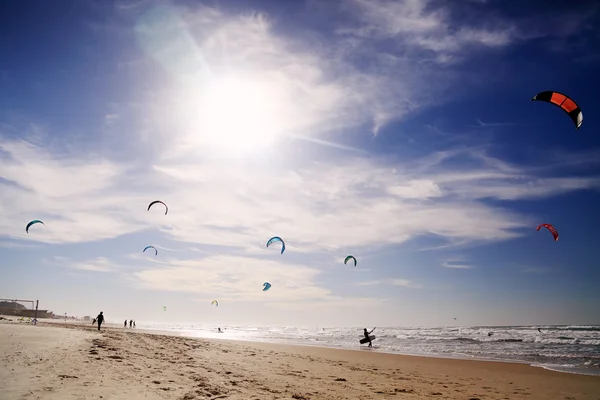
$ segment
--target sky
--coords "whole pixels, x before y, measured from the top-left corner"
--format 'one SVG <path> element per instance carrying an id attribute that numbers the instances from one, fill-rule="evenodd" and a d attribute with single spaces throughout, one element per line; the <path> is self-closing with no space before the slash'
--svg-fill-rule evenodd
<path id="1" fill-rule="evenodd" d="M 600 144 L 599 125 L 600 9 L 594 1 L 566 2 L 539 0 L 516 3 L 490 0 L 201 1 L 91 0 L 21 1 L 4 1 L 0 18 L 0 208 L 0 298 L 40 300 L 40 308 L 82 317 L 103 311 L 109 322 L 125 319 L 158 324 L 352 326 L 416 326 L 543 324 L 600 324 L 600 267 L 596 251 L 600 240 Z M 558 106 L 529 100 L 545 89 L 566 93 L 579 104 L 585 117 L 579 130 Z M 264 246 L 272 235 L 284 238 L 286 250 Z M 535 230 L 542 223 L 554 224 L 561 236 L 556 242 L 547 229 Z M 25 232 L 26 223 L 36 218 L 45 222 Z M 357 257 L 357 266 L 342 263 L 347 254 Z M 160 203 L 147 210 L 153 200 L 163 200 L 169 207 L 168 215 Z M 152 244 L 159 253 L 141 251 Z M 273 285 L 263 293 L 264 281 Z"/>

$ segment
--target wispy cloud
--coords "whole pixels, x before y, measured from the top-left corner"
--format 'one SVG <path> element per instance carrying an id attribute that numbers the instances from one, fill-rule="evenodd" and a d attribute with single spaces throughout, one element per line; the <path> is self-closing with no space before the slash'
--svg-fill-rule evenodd
<path id="1" fill-rule="evenodd" d="M 383 281 L 379 280 L 373 280 L 371 281 L 358 282 L 353 285 L 355 286 L 370 286 L 379 285 L 383 283 Z"/>
<path id="2" fill-rule="evenodd" d="M 119 115 L 117 114 L 106 114 L 104 117 L 105 124 L 109 126 L 114 124 L 119 118 Z"/>
<path id="3" fill-rule="evenodd" d="M 360 23 L 361 26 L 337 30 L 342 34 L 371 39 L 381 39 L 392 38 L 397 40 L 396 45 L 429 51 L 434 57 L 431 59 L 443 64 L 463 59 L 466 52 L 476 46 L 480 48 L 501 48 L 517 42 L 546 37 L 557 39 L 563 39 L 585 31 L 599 7 L 584 6 L 559 12 L 549 9 L 534 16 L 527 16 L 506 18 L 493 7 L 481 7 L 487 1 L 471 1 L 478 4 L 450 4 L 428 0 L 351 0 L 352 6 L 346 6 Z M 460 13 L 456 12 L 460 7 Z"/>
<path id="4" fill-rule="evenodd" d="M 460 260 L 447 260 L 442 262 L 442 267 L 456 269 L 471 269 L 475 267 L 475 266 L 467 261 L 458 259 Z"/>
<path id="5" fill-rule="evenodd" d="M 212 256 L 201 259 L 171 260 L 160 268 L 147 269 L 134 273 L 137 286 L 147 289 L 194 293 L 208 298 L 218 296 L 220 300 L 237 301 L 279 301 L 322 300 L 332 297 L 332 293 L 328 290 L 317 285 L 316 279 L 321 272 L 317 269 L 301 265 L 285 264 L 278 261 L 246 257 L 230 256 Z M 264 281 L 269 281 L 272 285 L 267 297 L 262 291 Z"/>
<path id="6" fill-rule="evenodd" d="M 371 246 L 383 243 L 401 243 L 416 235 L 432 234 L 470 240 L 499 240 L 518 236 L 514 230 L 525 226 L 522 219 L 505 210 L 490 208 L 484 204 L 445 196 L 434 181 L 408 177 L 399 171 L 394 172 L 388 167 L 363 158 L 345 162 L 309 164 L 297 171 L 279 169 L 273 174 L 261 168 L 255 169 L 233 166 L 220 166 L 218 176 L 209 173 L 215 168 L 208 165 L 197 165 L 192 168 L 177 165 L 156 167 L 157 171 L 164 173 L 172 184 L 172 194 L 200 183 L 198 194 L 192 189 L 189 193 L 174 196 L 171 206 L 181 209 L 210 209 L 211 213 L 195 220 L 173 214 L 169 221 L 172 227 L 167 233 L 180 241 L 195 237 L 206 243 L 235 246 L 252 243 L 258 238 L 268 238 L 275 232 L 286 238 L 289 251 L 312 251 L 338 248 L 342 243 L 346 246 Z M 229 227 L 228 231 L 214 229 L 218 226 Z M 486 220 L 486 224 L 479 224 L 478 220 Z M 200 188 L 211 188 L 210 193 Z M 394 214 L 399 218 L 388 218 Z M 231 188 L 236 188 L 234 195 Z"/>
<path id="7" fill-rule="evenodd" d="M 422 285 L 415 283 L 410 280 L 404 279 L 390 279 L 388 280 L 377 280 L 360 282 L 353 284 L 356 286 L 368 286 L 383 285 L 387 285 L 398 286 L 408 288 L 421 288 Z"/>
<path id="8" fill-rule="evenodd" d="M 421 288 L 422 286 L 411 281 L 406 279 L 392 279 L 391 284 L 395 286 L 398 286 L 410 288 Z"/>
<path id="9" fill-rule="evenodd" d="M 93 241 L 142 230 L 148 227 L 143 218 L 143 208 L 139 203 L 146 202 L 147 196 L 141 196 L 135 192 L 136 181 L 128 176 L 129 165 L 116 164 L 106 159 L 89 157 L 80 151 L 61 152 L 24 141 L 0 141 L 0 150 L 4 155 L 0 164 L 0 176 L 4 181 L 0 197 L 4 203 L 11 205 L 11 211 L 0 221 L 0 232 L 9 237 L 55 243 Z M 27 235 L 21 227 L 31 219 L 42 219 L 47 224 L 33 234 Z M 121 191 L 126 185 L 129 189 L 128 195 Z M 138 205 L 130 200 L 138 198 Z M 130 224 L 137 220 L 139 224 Z"/>
<path id="10" fill-rule="evenodd" d="M 460 56 L 462 52 L 475 45 L 486 47 L 499 47 L 509 45 L 515 39 L 515 27 L 506 21 L 488 18 L 487 23 L 488 28 L 466 25 L 456 28 L 451 18 L 450 9 L 444 6 L 436 5 L 431 1 L 423 0 L 408 0 L 400 1 L 378 0 L 353 0 L 352 3 L 356 10 L 355 14 L 361 23 L 360 27 L 337 30 L 341 34 L 351 34 L 362 38 L 377 39 L 393 38 L 401 40 L 402 45 L 430 51 L 435 54 L 435 60 L 442 63 L 453 61 Z"/>
<path id="11" fill-rule="evenodd" d="M 472 125 L 469 127 L 482 128 L 491 128 L 509 126 L 515 126 L 516 124 L 517 123 L 505 122 L 484 122 L 478 119 L 476 119 L 477 123 L 477 125 Z"/>
<path id="12" fill-rule="evenodd" d="M 77 261 L 68 257 L 56 256 L 51 259 L 46 261 L 46 263 L 57 265 L 64 268 L 93 272 L 114 272 L 118 270 L 118 268 L 110 259 L 103 257 L 97 257 L 97 258 L 84 261 Z"/>
<path id="13" fill-rule="evenodd" d="M 184 164 L 162 162 L 154 166 L 154 173 L 137 172 L 133 180 L 124 173 L 130 167 L 105 160 L 89 163 L 85 155 L 71 154 L 61 155 L 25 142 L 0 142 L 0 147 L 6 156 L 0 166 L 0 176 L 11 184 L 4 184 L 0 196 L 3 204 L 11 204 L 11 211 L 0 222 L 0 232 L 8 237 L 56 243 L 93 241 L 156 228 L 173 240 L 207 245 L 226 246 L 243 251 L 264 252 L 264 240 L 276 234 L 285 238 L 290 252 L 330 251 L 345 246 L 356 248 L 399 244 L 417 236 L 434 235 L 450 243 L 474 243 L 504 240 L 520 236 L 521 228 L 530 228 L 534 221 L 529 217 L 486 203 L 485 199 L 517 200 L 543 198 L 576 190 L 594 189 L 600 187 L 600 178 L 540 178 L 524 169 L 491 157 L 479 150 L 457 150 L 391 165 L 387 162 L 361 157 L 304 162 L 300 168 L 277 167 L 251 163 L 239 164 L 208 159 Z M 169 204 L 169 216 L 164 216 L 145 211 L 146 204 L 155 198 L 157 190 L 168 195 L 160 197 Z M 32 218 L 44 219 L 47 225 L 27 236 L 21 227 Z M 476 172 L 461 167 L 460 160 L 479 162 Z"/>
<path id="14" fill-rule="evenodd" d="M 542 267 L 526 267 L 522 269 L 523 274 L 524 273 L 533 274 L 537 274 L 539 275 L 547 273 L 550 271 L 550 268 Z"/>
<path id="15" fill-rule="evenodd" d="M 117 9 L 124 10 L 130 10 L 135 9 L 147 4 L 153 0 L 117 0 L 114 4 Z"/>

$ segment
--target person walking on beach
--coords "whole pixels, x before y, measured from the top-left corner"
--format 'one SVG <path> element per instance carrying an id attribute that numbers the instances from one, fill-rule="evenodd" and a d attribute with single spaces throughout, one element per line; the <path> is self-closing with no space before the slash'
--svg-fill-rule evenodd
<path id="1" fill-rule="evenodd" d="M 134 320 L 133 322 L 133 328 L 137 327 L 136 326 L 136 324 Z"/>
<path id="2" fill-rule="evenodd" d="M 125 320 L 124 323 L 124 328 L 127 328 L 127 320 Z"/>
<path id="3" fill-rule="evenodd" d="M 101 326 L 102 322 L 103 324 L 104 318 L 102 310 L 97 317 L 96 319 L 98 324 L 98 330 L 100 331 Z"/>
<path id="4" fill-rule="evenodd" d="M 129 327 L 132 328 L 133 320 L 130 320 L 129 323 Z"/>
<path id="5" fill-rule="evenodd" d="M 367 339 L 369 344 L 368 347 L 372 347 L 372 343 L 369 337 L 369 335 L 376 329 L 374 328 L 369 332 L 368 333 L 367 328 L 364 328 L 364 335 L 366 339 Z"/>

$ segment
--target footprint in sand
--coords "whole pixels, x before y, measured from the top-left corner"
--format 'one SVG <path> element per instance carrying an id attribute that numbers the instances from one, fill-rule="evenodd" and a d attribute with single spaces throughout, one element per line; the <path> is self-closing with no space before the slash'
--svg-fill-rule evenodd
<path id="1" fill-rule="evenodd" d="M 292 397 L 293 399 L 300 400 L 310 400 L 309 398 L 304 396 L 300 394 L 293 394 Z"/>

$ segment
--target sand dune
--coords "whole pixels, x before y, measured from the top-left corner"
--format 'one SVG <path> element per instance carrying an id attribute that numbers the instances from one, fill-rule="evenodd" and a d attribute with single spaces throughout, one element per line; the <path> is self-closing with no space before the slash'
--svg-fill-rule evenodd
<path id="1" fill-rule="evenodd" d="M 372 352 L 368 350 L 354 351 L 220 340 L 205 340 L 144 333 L 113 328 L 100 332 L 88 326 L 56 327 L 41 324 L 37 327 L 2 323 L 0 327 L 2 366 L 0 373 L 0 399 L 197 399 L 294 399 L 298 400 L 337 399 L 458 399 L 463 400 L 520 399 L 541 400 L 558 399 L 567 400 L 600 399 L 600 377 L 559 373 L 519 364 L 469 361 L 392 355 Z"/>

